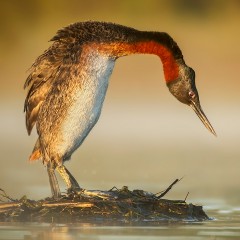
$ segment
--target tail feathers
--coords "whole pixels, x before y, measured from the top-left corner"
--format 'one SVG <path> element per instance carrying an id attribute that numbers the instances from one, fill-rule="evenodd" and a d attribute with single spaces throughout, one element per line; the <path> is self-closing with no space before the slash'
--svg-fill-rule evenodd
<path id="1" fill-rule="evenodd" d="M 29 156 L 29 160 L 30 162 L 40 160 L 42 159 L 42 155 L 39 149 L 33 152 L 32 153 L 30 157 Z"/>
<path id="2" fill-rule="evenodd" d="M 42 153 L 40 149 L 40 147 L 39 138 L 36 143 L 32 153 L 30 157 L 29 156 L 29 161 L 31 162 L 33 161 L 42 160 Z"/>

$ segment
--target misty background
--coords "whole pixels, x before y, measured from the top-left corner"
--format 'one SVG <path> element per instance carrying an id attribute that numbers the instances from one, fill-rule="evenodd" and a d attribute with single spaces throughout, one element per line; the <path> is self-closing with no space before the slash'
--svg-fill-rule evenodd
<path id="1" fill-rule="evenodd" d="M 28 75 L 27 71 L 36 58 L 50 45 L 49 41 L 55 34 L 57 30 L 73 22 L 92 20 L 114 22 L 141 30 L 168 32 L 177 42 L 183 53 L 186 63 L 196 71 L 196 83 L 199 93 L 202 107 L 217 133 L 218 137 L 211 135 L 205 128 L 194 112 L 188 107 L 178 102 L 169 92 L 165 85 L 161 63 L 158 57 L 151 55 L 137 55 L 125 57 L 117 60 L 112 76 L 100 119 L 81 147 L 73 154 L 72 160 L 65 164 L 76 178 L 81 186 L 88 189 L 109 189 L 115 186 L 120 188 L 125 184 L 131 189 L 142 189 L 154 192 L 164 190 L 174 179 L 184 177 L 166 197 L 173 199 L 183 199 L 189 191 L 188 200 L 202 203 L 206 200 L 221 201 L 235 205 L 239 204 L 240 196 L 240 147 L 239 143 L 240 129 L 239 93 L 240 49 L 240 0 L 234 0 L 200 0 L 158 0 L 104 1 L 84 0 L 52 1 L 9 0 L 0 2 L 0 142 L 1 163 L 0 172 L 0 188 L 4 189 L 11 197 L 16 198 L 26 195 L 30 198 L 40 199 L 51 195 L 46 168 L 39 162 L 29 164 L 28 159 L 37 138 L 36 130 L 29 138 L 26 130 L 23 109 L 26 92 L 22 88 Z M 66 187 L 61 183 L 62 192 Z"/>

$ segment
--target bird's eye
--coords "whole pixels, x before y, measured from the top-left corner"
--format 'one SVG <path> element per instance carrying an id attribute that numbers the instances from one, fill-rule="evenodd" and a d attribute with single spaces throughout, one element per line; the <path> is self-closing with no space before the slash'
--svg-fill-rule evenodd
<path id="1" fill-rule="evenodd" d="M 189 91 L 189 96 L 192 100 L 193 99 L 195 98 L 195 93 L 193 91 Z"/>

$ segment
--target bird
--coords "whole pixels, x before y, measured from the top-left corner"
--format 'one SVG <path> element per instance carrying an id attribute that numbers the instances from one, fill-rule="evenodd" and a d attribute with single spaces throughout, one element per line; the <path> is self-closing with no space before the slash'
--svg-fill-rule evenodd
<path id="1" fill-rule="evenodd" d="M 185 63 L 182 52 L 178 45 L 168 33 L 155 31 L 144 31 L 114 23 L 97 21 L 86 21 L 71 24 L 57 31 L 56 35 L 50 40 L 51 44 L 48 49 L 36 59 L 29 70 L 29 74 L 24 85 L 24 89 L 28 89 L 24 105 L 24 110 L 26 117 L 26 127 L 29 136 L 35 124 L 38 137 L 29 159 L 31 161 L 41 160 L 47 169 L 53 199 L 58 199 L 62 196 L 55 172 L 58 172 L 66 184 L 68 192 L 78 192 L 82 190 L 77 181 L 63 163 L 70 159 L 74 151 L 78 149 L 99 119 L 109 82 L 115 63 L 118 58 L 134 54 L 152 54 L 159 57 L 162 65 L 166 84 L 170 92 L 176 99 L 192 108 L 205 126 L 212 134 L 216 135 L 215 131 L 201 108 L 198 92 L 195 83 L 195 71 Z"/>

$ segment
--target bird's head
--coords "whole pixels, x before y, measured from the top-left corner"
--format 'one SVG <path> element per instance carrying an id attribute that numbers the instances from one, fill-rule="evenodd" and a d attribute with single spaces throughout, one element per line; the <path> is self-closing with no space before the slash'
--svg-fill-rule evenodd
<path id="1" fill-rule="evenodd" d="M 193 69 L 189 67 L 184 64 L 180 64 L 182 65 L 179 65 L 179 74 L 178 78 L 174 80 L 167 83 L 169 90 L 172 94 L 174 96 L 181 102 L 185 104 L 186 104 L 192 108 L 203 123 L 208 130 L 215 135 L 217 135 L 216 134 L 214 130 L 206 116 L 203 111 L 201 107 L 198 92 L 195 83 L 195 73 Z"/>

